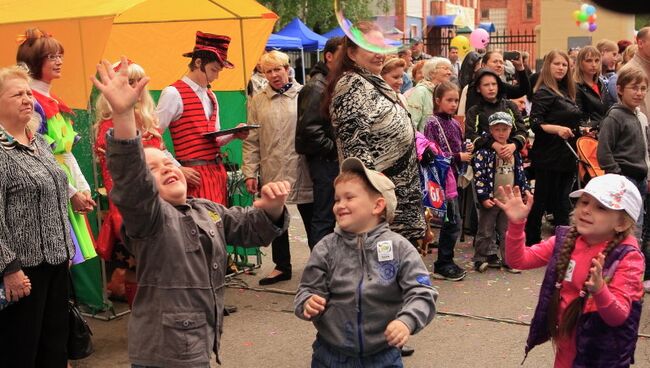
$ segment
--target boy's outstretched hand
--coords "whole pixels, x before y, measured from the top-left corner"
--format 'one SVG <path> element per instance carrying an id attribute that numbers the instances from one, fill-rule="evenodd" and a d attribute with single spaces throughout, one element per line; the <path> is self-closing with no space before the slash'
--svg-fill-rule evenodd
<path id="1" fill-rule="evenodd" d="M 499 193 L 499 197 L 505 197 L 505 201 L 501 201 L 495 198 L 494 200 L 495 204 L 505 212 L 510 222 L 517 223 L 521 223 L 525 221 L 532 207 L 533 201 L 533 195 L 528 191 L 524 192 L 525 197 L 523 197 L 519 187 L 517 185 L 513 188 L 509 185 L 505 187 L 501 186 L 498 189 Z"/>
<path id="2" fill-rule="evenodd" d="M 99 76 L 92 76 L 91 80 L 95 86 L 103 95 L 109 103 L 113 111 L 114 135 L 117 139 L 134 138 L 137 134 L 134 115 L 134 107 L 140 97 L 145 86 L 150 81 L 148 77 L 143 78 L 133 86 L 129 85 L 128 72 L 128 63 L 127 58 L 123 56 L 121 59 L 121 64 L 118 73 L 114 71 L 112 65 L 106 60 L 102 60 L 101 64 L 97 64 L 96 68 Z"/>
<path id="3" fill-rule="evenodd" d="M 287 181 L 280 181 L 278 182 L 272 182 L 265 185 L 261 188 L 260 195 L 261 198 L 257 199 L 253 204 L 254 207 L 265 211 L 268 216 L 274 221 L 278 221 L 283 214 L 284 210 L 284 206 L 291 189 L 291 184 Z"/>
<path id="4" fill-rule="evenodd" d="M 406 324 L 399 320 L 395 319 L 389 323 L 384 333 L 387 341 L 390 346 L 395 346 L 401 348 L 407 342 L 410 335 L 410 330 Z"/>
<path id="5" fill-rule="evenodd" d="M 326 299 L 320 296 L 316 295 L 312 295 L 304 304 L 303 309 L 303 314 L 306 318 L 310 319 L 316 316 L 324 311 L 326 306 Z"/>

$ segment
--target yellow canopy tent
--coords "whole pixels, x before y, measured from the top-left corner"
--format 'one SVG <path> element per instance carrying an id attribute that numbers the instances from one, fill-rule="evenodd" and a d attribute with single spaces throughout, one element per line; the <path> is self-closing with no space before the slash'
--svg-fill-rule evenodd
<path id="1" fill-rule="evenodd" d="M 232 38 L 228 56 L 235 65 L 235 69 L 225 69 L 214 86 L 217 91 L 243 91 L 277 19 L 277 15 L 252 0 L 70 0 L 53 2 L 48 0 L 2 0 L 0 6 L 0 65 L 9 65 L 15 63 L 17 43 L 16 38 L 28 28 L 37 26 L 49 32 L 64 45 L 66 57 L 62 79 L 53 83 L 53 92 L 63 99 L 70 107 L 86 109 L 91 89 L 89 76 L 94 74 L 96 62 L 103 57 L 116 62 L 122 54 L 143 66 L 151 78 L 150 89 L 159 90 L 180 77 L 186 69 L 189 60 L 180 55 L 193 49 L 196 30 L 227 35 Z"/>
<path id="2" fill-rule="evenodd" d="M 73 149 L 85 176 L 94 188 L 100 187 L 94 168 L 94 160 L 91 147 L 93 118 L 87 110 L 93 85 L 88 78 L 95 73 L 95 65 L 102 58 L 116 62 L 122 54 L 144 67 L 151 79 L 149 87 L 155 98 L 161 89 L 179 79 L 185 73 L 189 60 L 181 55 L 193 49 L 196 30 L 231 36 L 228 59 L 235 65 L 235 69 L 224 69 L 213 85 L 221 105 L 220 114 L 222 126 L 229 127 L 246 120 L 244 91 L 278 16 L 253 0 L 68 0 L 55 2 L 48 0 L 0 0 L 0 67 L 14 64 L 18 45 L 16 38 L 29 28 L 38 27 L 52 35 L 64 45 L 65 59 L 62 78 L 53 83 L 53 92 L 76 110 L 75 127 L 83 139 Z M 106 310 L 107 305 L 103 297 L 99 260 L 94 258 L 73 267 L 72 272 L 78 299 L 94 312 Z M 240 142 L 231 142 L 225 149 L 232 161 L 240 162 Z"/>

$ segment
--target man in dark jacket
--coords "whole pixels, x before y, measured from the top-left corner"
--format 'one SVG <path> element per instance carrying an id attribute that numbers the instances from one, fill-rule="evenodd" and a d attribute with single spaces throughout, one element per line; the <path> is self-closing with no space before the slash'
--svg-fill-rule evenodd
<path id="1" fill-rule="evenodd" d="M 323 115 L 321 106 L 326 88 L 326 78 L 329 71 L 334 62 L 342 44 L 342 38 L 337 37 L 331 39 L 326 43 L 323 54 L 325 62 L 318 62 L 312 69 L 309 80 L 298 95 L 298 118 L 296 131 L 295 146 L 296 152 L 307 156 L 310 175 L 313 183 L 313 191 L 314 197 L 311 229 L 305 229 L 311 233 L 314 245 L 334 229 L 335 219 L 333 214 L 334 196 L 333 182 L 339 172 L 339 166 L 333 129 L 330 120 Z"/>

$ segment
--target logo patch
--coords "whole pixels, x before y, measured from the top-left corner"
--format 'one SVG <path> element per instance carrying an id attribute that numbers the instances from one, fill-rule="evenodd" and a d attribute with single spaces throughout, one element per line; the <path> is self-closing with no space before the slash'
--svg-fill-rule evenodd
<path id="1" fill-rule="evenodd" d="M 215 212 L 211 211 L 208 211 L 208 213 L 211 219 L 214 223 L 217 223 L 221 221 L 221 218 L 219 214 Z"/>
<path id="2" fill-rule="evenodd" d="M 416 275 L 416 280 L 419 284 L 429 286 L 433 285 L 431 283 L 431 281 L 429 275 L 418 275 L 417 277 Z"/>

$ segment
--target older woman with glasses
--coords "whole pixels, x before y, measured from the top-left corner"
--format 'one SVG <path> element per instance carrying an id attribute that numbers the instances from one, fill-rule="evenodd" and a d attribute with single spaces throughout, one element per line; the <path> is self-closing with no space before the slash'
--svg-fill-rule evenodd
<path id="1" fill-rule="evenodd" d="M 20 67 L 0 68 L 0 272 L 7 299 L 13 303 L 0 312 L 0 354 L 3 367 L 66 367 L 67 358 L 69 261 L 73 256 L 75 251 L 67 218 L 67 178 L 51 151 L 49 143 L 37 132 L 38 124 L 34 116 L 34 102 L 27 72 Z"/>
<path id="2" fill-rule="evenodd" d="M 411 116 L 411 120 L 418 131 L 423 132 L 425 126 L 428 119 L 433 113 L 433 92 L 436 86 L 441 83 L 450 81 L 453 74 L 451 62 L 448 59 L 440 57 L 435 57 L 426 61 L 423 67 L 423 79 L 413 89 L 407 98 L 408 104 L 407 108 Z"/>
<path id="3" fill-rule="evenodd" d="M 34 98 L 44 111 L 43 120 L 38 130 L 51 147 L 61 167 L 68 177 L 68 190 L 66 196 L 69 200 L 68 215 L 73 232 L 75 245 L 81 252 L 86 259 L 96 256 L 90 230 L 84 214 L 93 210 L 95 205 L 91 196 L 90 187 L 83 175 L 76 160 L 71 151 L 73 146 L 80 138 L 73 128 L 71 117 L 75 113 L 62 101 L 50 92 L 52 81 L 61 78 L 64 59 L 64 49 L 60 42 L 47 33 L 37 28 L 26 30 L 23 40 L 17 51 L 17 62 L 26 64 L 33 79 L 30 84 Z"/>

